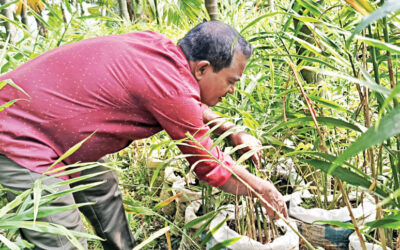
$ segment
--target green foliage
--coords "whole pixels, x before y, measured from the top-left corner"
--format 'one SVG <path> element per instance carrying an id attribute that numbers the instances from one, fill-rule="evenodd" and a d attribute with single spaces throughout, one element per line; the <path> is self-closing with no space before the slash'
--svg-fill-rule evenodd
<path id="1" fill-rule="evenodd" d="M 64 226 L 46 222 L 36 221 L 36 219 L 48 216 L 87 205 L 92 203 L 85 203 L 66 206 L 52 206 L 52 203 L 66 194 L 70 194 L 76 192 L 101 184 L 102 182 L 85 185 L 81 185 L 74 188 L 61 191 L 58 189 L 66 184 L 63 182 L 45 186 L 42 185 L 42 179 L 37 179 L 34 184 L 33 187 L 20 193 L 16 198 L 8 203 L 0 209 L 0 229 L 7 230 L 6 237 L 0 237 L 1 242 L 13 249 L 19 249 L 18 243 L 13 241 L 14 236 L 18 229 L 22 228 L 42 232 L 62 235 L 66 236 L 77 249 L 84 249 L 76 237 L 82 237 L 94 240 L 102 240 L 97 236 L 85 233 L 68 230 Z M 68 183 L 73 183 L 92 176 L 81 176 L 80 178 L 68 180 Z M 96 164 L 85 164 L 82 170 L 98 165 Z M 75 169 L 75 173 L 80 171 Z M 96 174 L 101 174 L 101 172 Z"/>

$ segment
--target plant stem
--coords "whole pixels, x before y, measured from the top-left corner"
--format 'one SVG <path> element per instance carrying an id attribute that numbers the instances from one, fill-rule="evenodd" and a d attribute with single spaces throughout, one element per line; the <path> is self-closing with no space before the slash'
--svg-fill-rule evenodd
<path id="1" fill-rule="evenodd" d="M 263 243 L 263 239 L 262 230 L 263 230 L 261 224 L 262 210 L 260 206 L 260 204 L 261 203 L 257 202 L 255 208 L 256 214 L 257 226 L 259 238 L 259 242 Z"/>
<path id="2" fill-rule="evenodd" d="M 318 124 L 316 120 L 316 114 L 314 110 L 311 105 L 311 103 L 304 91 L 302 87 L 300 79 L 294 66 L 290 61 L 290 65 L 301 90 L 301 93 L 306 102 L 308 107 L 311 114 L 317 130 L 321 139 L 322 143 L 323 149 L 325 153 L 329 153 L 328 149 L 325 143 L 323 135 L 320 130 Z M 336 178 L 336 180 L 338 183 L 344 199 L 348 209 L 351 218 L 355 228 L 361 244 L 363 248 L 363 250 L 366 250 L 365 243 L 360 232 L 360 230 L 354 217 L 352 211 L 351 206 L 346 193 L 343 187 L 342 183 L 340 179 Z"/>
<path id="3" fill-rule="evenodd" d="M 305 92 L 300 79 L 297 71 L 294 64 L 291 62 L 289 62 L 289 64 L 294 74 L 296 81 L 298 84 L 300 91 L 300 93 L 304 99 L 310 112 L 312 119 L 315 125 L 320 138 L 321 138 L 322 146 L 327 149 L 323 135 L 318 125 L 318 123 L 316 119 L 316 113 L 312 106 L 311 105 L 311 101 Z"/>
<path id="4" fill-rule="evenodd" d="M 355 228 L 355 230 L 359 238 L 362 249 L 365 250 L 367 249 L 363 238 L 361 234 L 360 230 L 357 224 L 357 222 L 353 214 L 352 209 L 350 205 L 350 203 L 345 191 L 342 183 L 340 179 L 336 178 L 336 179 L 338 183 L 347 207 L 352 221 Z"/>

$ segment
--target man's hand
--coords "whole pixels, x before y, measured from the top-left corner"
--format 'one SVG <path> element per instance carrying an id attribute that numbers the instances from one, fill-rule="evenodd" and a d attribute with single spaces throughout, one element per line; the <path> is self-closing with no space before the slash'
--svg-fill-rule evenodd
<path id="1" fill-rule="evenodd" d="M 286 204 L 281 193 L 278 191 L 272 183 L 268 181 L 264 181 L 263 183 L 258 183 L 261 187 L 262 193 L 263 197 L 270 205 L 276 209 L 278 213 L 282 214 L 285 218 L 288 218 L 288 214 Z M 262 204 L 266 210 L 269 217 L 272 218 L 278 219 L 279 218 L 276 213 L 265 204 L 262 201 Z"/>
<path id="2" fill-rule="evenodd" d="M 245 152 L 259 148 L 262 146 L 262 143 L 257 139 L 253 136 L 244 131 L 240 131 L 230 135 L 233 144 L 236 146 L 243 144 L 244 144 L 248 145 L 242 149 L 238 151 L 240 155 L 241 154 L 245 153 Z M 251 157 L 254 163 L 257 168 L 260 168 L 260 151 L 256 151 Z"/>
<path id="3" fill-rule="evenodd" d="M 271 182 L 262 179 L 250 173 L 245 169 L 239 166 L 233 166 L 232 171 L 252 188 L 256 192 L 262 196 L 277 212 L 282 214 L 287 219 L 288 215 L 285 201 L 284 201 L 283 197 Z M 242 195 L 256 197 L 243 183 L 233 176 L 231 176 L 229 180 L 223 185 L 219 187 L 223 191 L 237 195 Z M 262 204 L 266 210 L 268 215 L 272 218 L 279 218 L 271 208 L 265 204 Z"/>
<path id="4" fill-rule="evenodd" d="M 249 145 L 239 151 L 239 154 L 242 154 L 248 151 L 261 147 L 262 145 L 260 141 L 251 135 L 244 131 L 239 131 L 230 135 L 233 144 L 236 146 L 243 144 Z M 205 124 L 209 124 L 210 127 L 214 127 L 218 124 L 218 128 L 213 132 L 217 134 L 221 134 L 235 127 L 235 124 L 229 122 L 225 122 L 221 125 L 215 122 L 209 123 L 212 121 L 222 117 L 220 116 L 208 108 L 203 110 L 203 120 Z M 258 150 L 251 158 L 258 169 L 260 166 L 260 152 Z"/>

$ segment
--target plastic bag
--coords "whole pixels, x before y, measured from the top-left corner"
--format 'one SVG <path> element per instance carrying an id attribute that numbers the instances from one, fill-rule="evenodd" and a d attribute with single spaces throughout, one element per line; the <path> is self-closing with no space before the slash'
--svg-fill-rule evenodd
<path id="1" fill-rule="evenodd" d="M 263 244 L 250 238 L 246 236 L 240 235 L 229 227 L 226 223 L 216 232 L 214 233 L 213 237 L 212 246 L 213 246 L 225 240 L 237 237 L 241 237 L 241 239 L 235 243 L 227 247 L 233 250 L 241 250 L 245 249 L 248 250 L 252 249 L 257 250 L 272 250 L 270 249 L 279 250 L 298 249 L 299 243 L 299 238 L 295 232 L 286 224 L 281 220 L 277 220 L 276 225 L 281 227 L 285 230 L 285 234 L 275 239 L 271 242 L 267 244 Z M 226 216 L 233 220 L 235 219 L 235 205 L 228 205 L 211 221 L 210 228 L 213 228 L 220 223 L 225 220 Z M 291 225 L 297 230 L 296 224 L 291 220 Z"/>
<path id="2" fill-rule="evenodd" d="M 361 244 L 358 237 L 356 233 L 354 231 L 354 233 L 350 235 L 349 240 L 350 241 L 349 245 L 349 249 L 352 250 L 362 250 Z M 366 248 L 368 250 L 382 250 L 382 246 L 381 248 L 379 245 L 366 242 L 365 241 Z M 386 247 L 386 250 L 392 250 L 388 247 Z M 365 237 L 363 235 L 364 239 L 365 240 Z"/>

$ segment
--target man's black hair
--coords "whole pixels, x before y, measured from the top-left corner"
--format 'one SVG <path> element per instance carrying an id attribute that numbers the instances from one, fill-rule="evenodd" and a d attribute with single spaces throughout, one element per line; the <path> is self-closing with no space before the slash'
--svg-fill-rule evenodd
<path id="1" fill-rule="evenodd" d="M 206 60 L 210 62 L 214 72 L 218 72 L 222 69 L 230 66 L 234 53 L 239 52 L 240 51 L 248 60 L 252 54 L 252 47 L 233 27 L 219 21 L 208 21 L 198 25 L 187 33 L 188 34 L 177 43 L 185 55 L 188 61 Z M 232 44 L 234 44 L 233 50 L 232 48 Z"/>

